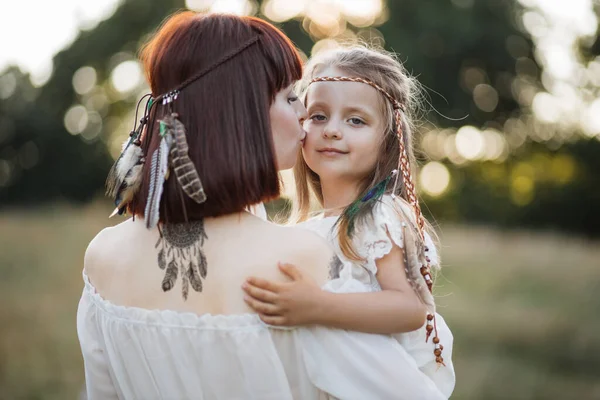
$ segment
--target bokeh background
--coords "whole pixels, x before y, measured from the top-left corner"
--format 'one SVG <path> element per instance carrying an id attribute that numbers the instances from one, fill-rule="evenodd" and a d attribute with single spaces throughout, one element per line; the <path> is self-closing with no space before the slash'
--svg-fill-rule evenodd
<path id="1" fill-rule="evenodd" d="M 455 333 L 454 357 L 458 380 L 453 399 L 600 399 L 600 298 L 600 35 L 599 28 L 600 2 L 590 0 L 102 0 L 4 1 L 0 5 L 0 399 L 78 399 L 84 379 L 75 326 L 75 313 L 82 286 L 80 271 L 86 245 L 101 228 L 119 222 L 107 219 L 112 204 L 102 197 L 105 176 L 132 126 L 134 103 L 147 89 L 136 55 L 140 45 L 168 14 L 180 9 L 257 15 L 279 25 L 307 57 L 342 42 L 361 41 L 396 52 L 411 73 L 419 79 L 425 89 L 417 142 L 421 151 L 418 179 L 424 206 L 440 233 L 444 268 L 436 290 L 440 310 Z M 275 213 L 280 203 L 268 207 Z"/>

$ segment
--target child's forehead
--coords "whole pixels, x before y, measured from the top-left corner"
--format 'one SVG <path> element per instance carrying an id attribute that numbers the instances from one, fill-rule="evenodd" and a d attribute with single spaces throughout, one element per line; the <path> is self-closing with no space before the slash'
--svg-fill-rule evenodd
<path id="1" fill-rule="evenodd" d="M 308 88 L 306 98 L 307 105 L 317 102 L 331 105 L 350 106 L 348 105 L 360 106 L 358 105 L 377 107 L 384 101 L 383 96 L 374 88 L 366 84 L 358 82 L 313 82 Z M 323 76 L 343 76 L 341 75 L 320 75 Z"/>
<path id="2" fill-rule="evenodd" d="M 312 78 L 318 77 L 331 76 L 353 76 L 346 71 L 336 66 L 326 65 L 320 65 L 315 67 Z"/>

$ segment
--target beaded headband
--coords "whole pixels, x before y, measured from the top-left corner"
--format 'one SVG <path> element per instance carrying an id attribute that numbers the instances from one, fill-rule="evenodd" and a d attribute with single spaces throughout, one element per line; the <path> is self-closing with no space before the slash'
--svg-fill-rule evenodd
<path id="1" fill-rule="evenodd" d="M 409 204 L 413 207 L 416 215 L 417 227 L 421 240 L 425 243 L 425 235 L 424 231 L 425 221 L 417 198 L 416 189 L 411 172 L 409 159 L 404 142 L 404 135 L 402 127 L 402 118 L 405 111 L 405 106 L 383 88 L 370 80 L 357 77 L 334 76 L 332 77 L 315 77 L 309 83 L 309 87 L 312 83 L 321 82 L 354 82 L 366 84 L 376 89 L 390 102 L 393 108 L 399 149 L 399 157 L 397 169 L 388 177 L 373 188 L 362 198 L 353 203 L 347 208 L 346 213 L 351 217 L 358 214 L 361 204 L 374 201 L 383 194 L 389 181 L 393 178 L 394 182 L 392 193 L 394 199 L 400 176 L 407 194 Z M 427 313 L 426 342 L 434 331 L 433 341 L 435 345 L 434 353 L 438 364 L 445 365 L 441 355 L 443 348 L 439 341 L 434 313 Z M 432 294 L 433 281 L 430 271 L 430 259 L 425 255 L 425 261 L 419 271 L 427 286 L 429 293 Z M 349 224 L 351 230 L 354 224 Z M 425 246 L 425 252 L 430 250 Z"/>
<path id="2" fill-rule="evenodd" d="M 150 94 L 145 95 L 138 101 L 134 126 L 129 139 L 124 145 L 122 152 L 111 169 L 106 182 L 107 195 L 115 199 L 116 210 L 110 215 L 122 214 L 127 211 L 127 207 L 141 186 L 142 176 L 142 167 L 147 160 L 141 147 L 141 140 L 145 127 L 149 122 L 149 115 L 153 107 L 162 106 L 168 106 L 167 115 L 159 121 L 159 133 L 161 138 L 157 150 L 151 155 L 150 180 L 149 190 L 144 214 L 146 225 L 148 229 L 156 227 L 159 221 L 159 212 L 164 183 L 172 171 L 179 182 L 180 189 L 189 197 L 199 204 L 207 200 L 196 168 L 189 157 L 185 126 L 178 120 L 179 115 L 173 111 L 173 104 L 181 92 L 187 87 L 258 42 L 260 38 L 260 34 L 244 42 L 209 65 L 187 79 L 168 92 L 154 97 Z M 143 117 L 137 122 L 138 110 L 141 103 L 148 96 Z M 145 132 L 151 135 L 152 123 Z M 146 138 L 146 150 L 150 140 Z"/>

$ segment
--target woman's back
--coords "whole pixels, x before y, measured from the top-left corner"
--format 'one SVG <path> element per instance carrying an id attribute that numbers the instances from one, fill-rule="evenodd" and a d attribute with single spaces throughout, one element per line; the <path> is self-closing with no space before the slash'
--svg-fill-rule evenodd
<path id="1" fill-rule="evenodd" d="M 276 267 L 277 260 L 292 260 L 306 266 L 305 271 L 323 283 L 325 279 L 323 266 L 331 256 L 328 246 L 312 233 L 297 229 L 278 227 L 246 213 L 206 220 L 204 225 L 206 237 L 203 248 L 208 266 L 201 293 L 190 291 L 187 301 L 183 300 L 180 278 L 170 291 L 164 293 L 160 286 L 164 273 L 158 266 L 156 244 L 159 238 L 158 230 L 148 231 L 141 220 L 126 222 L 101 232 L 86 251 L 85 286 L 78 312 L 78 330 L 86 368 L 89 396 L 93 398 L 117 398 L 296 399 L 312 399 L 327 398 L 309 379 L 302 348 L 300 334 L 297 330 L 272 329 L 246 308 L 240 286 L 248 274 L 256 274 L 271 279 L 283 279 Z M 121 243 L 134 243 L 126 247 Z M 109 250 L 119 248 L 119 252 Z"/>
<path id="2" fill-rule="evenodd" d="M 326 265 L 333 255 L 332 249 L 317 235 L 302 230 L 274 225 L 246 212 L 217 218 L 207 218 L 199 227 L 191 228 L 181 225 L 176 237 L 163 228 L 163 239 L 157 229 L 147 230 L 142 219 L 130 220 L 101 232 L 91 243 L 86 253 L 85 265 L 87 273 L 96 288 L 104 298 L 121 305 L 153 309 L 164 309 L 202 314 L 237 314 L 251 312 L 243 300 L 243 290 L 237 290 L 248 276 L 252 275 L 280 281 L 286 279 L 277 269 L 277 261 L 296 263 L 321 284 L 327 279 L 326 272 L 322 265 Z M 174 287 L 165 293 L 160 285 L 167 272 L 159 268 L 158 254 L 161 247 L 172 248 L 174 254 L 166 261 L 173 260 L 187 270 L 188 266 L 178 252 L 176 241 L 189 240 L 206 258 L 206 277 L 202 279 L 202 291 L 198 292 L 190 289 L 187 301 L 182 296 L 182 272 L 178 272 Z"/>

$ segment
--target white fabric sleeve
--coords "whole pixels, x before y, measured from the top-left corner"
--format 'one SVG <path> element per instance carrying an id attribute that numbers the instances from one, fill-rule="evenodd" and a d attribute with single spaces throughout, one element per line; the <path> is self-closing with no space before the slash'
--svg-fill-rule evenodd
<path id="1" fill-rule="evenodd" d="M 406 262 L 407 278 L 413 288 L 427 306 L 430 312 L 435 312 L 435 302 L 419 270 L 425 261 L 424 257 L 429 257 L 431 266 L 435 269 L 439 264 L 439 258 L 433 241 L 429 235 L 425 233 L 425 245 L 428 249 L 424 254 L 419 251 L 422 245 L 418 240 L 419 234 L 416 227 L 416 218 L 413 207 L 400 198 L 393 199 L 389 196 L 384 196 L 379 203 L 374 206 L 372 219 L 366 221 L 357 229 L 355 246 L 365 261 L 364 265 L 373 275 L 377 275 L 377 260 L 386 256 L 395 245 L 402 249 Z"/>
<path id="2" fill-rule="evenodd" d="M 98 340 L 98 328 L 95 317 L 96 310 L 85 288 L 80 300 L 77 315 L 77 330 L 84 362 L 87 397 L 88 400 L 103 400 L 118 399 L 119 397 L 113 383 L 108 366 L 108 362 L 103 349 Z"/>
<path id="3" fill-rule="evenodd" d="M 390 336 L 378 335 L 317 327 L 298 328 L 298 333 L 303 350 L 304 363 L 311 382 L 321 390 L 328 393 L 338 399 L 347 400 L 379 399 L 384 400 L 436 400 L 447 399 L 427 376 L 421 372 L 415 362 L 398 342 Z"/>

